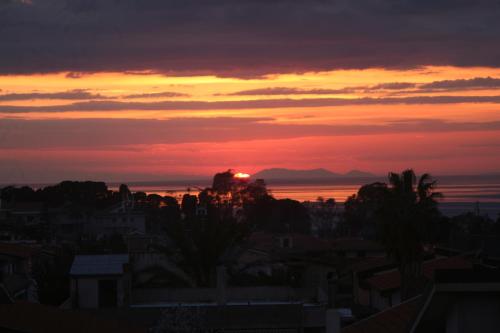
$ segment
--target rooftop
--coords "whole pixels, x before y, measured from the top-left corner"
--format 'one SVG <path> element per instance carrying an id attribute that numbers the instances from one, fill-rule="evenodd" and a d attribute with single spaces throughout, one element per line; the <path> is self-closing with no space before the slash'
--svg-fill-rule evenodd
<path id="1" fill-rule="evenodd" d="M 114 254 L 110 255 L 76 255 L 70 271 L 70 275 L 77 276 L 113 275 L 121 275 L 125 272 L 124 265 L 129 263 L 129 258 L 128 254 Z"/>
<path id="2" fill-rule="evenodd" d="M 434 278 L 434 272 L 437 270 L 448 270 L 471 269 L 473 266 L 472 262 L 463 256 L 456 256 L 454 257 L 434 259 L 423 263 L 423 273 L 426 278 L 433 280 Z M 400 272 L 396 269 L 389 271 L 374 275 L 371 277 L 366 279 L 367 284 L 373 288 L 381 291 L 385 291 L 398 289 L 401 285 L 401 279 Z"/>
<path id="3" fill-rule="evenodd" d="M 0 242 L 0 255 L 4 255 L 13 257 L 24 258 L 29 258 L 38 253 L 38 249 L 28 246 L 18 244 L 10 243 Z"/>
<path id="4" fill-rule="evenodd" d="M 378 313 L 346 327 L 341 330 L 341 333 L 366 333 L 371 332 L 398 333 L 406 333 L 411 324 L 418 314 L 423 302 L 422 296 L 418 296 L 396 306 Z"/>
<path id="5" fill-rule="evenodd" d="M 376 251 L 385 252 L 385 248 L 379 243 L 375 241 L 358 238 L 342 238 L 331 241 L 331 244 L 334 250 L 341 251 Z"/>

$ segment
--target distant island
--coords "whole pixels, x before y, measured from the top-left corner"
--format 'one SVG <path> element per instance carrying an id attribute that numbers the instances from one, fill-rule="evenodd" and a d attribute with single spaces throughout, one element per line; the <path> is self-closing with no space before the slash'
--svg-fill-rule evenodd
<path id="1" fill-rule="evenodd" d="M 374 178 L 378 176 L 371 173 L 358 170 L 352 170 L 344 174 L 332 172 L 332 171 L 322 168 L 301 170 L 299 169 L 273 168 L 262 170 L 252 175 L 252 178 L 257 179 L 265 179 L 266 181 L 303 180 L 328 180 L 352 178 Z"/>

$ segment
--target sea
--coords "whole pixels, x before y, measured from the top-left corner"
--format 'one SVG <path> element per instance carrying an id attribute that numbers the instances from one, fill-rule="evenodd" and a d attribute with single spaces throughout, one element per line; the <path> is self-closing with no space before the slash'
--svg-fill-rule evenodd
<path id="1" fill-rule="evenodd" d="M 438 202 L 442 213 L 448 216 L 453 216 L 467 212 L 473 212 L 489 216 L 494 219 L 500 216 L 500 175 L 496 176 L 445 176 L 440 178 L 436 189 L 445 196 Z M 377 181 L 384 181 L 384 178 L 350 179 L 305 181 L 289 181 L 283 180 L 267 182 L 269 190 L 274 197 L 278 199 L 288 198 L 300 201 L 315 201 L 320 197 L 325 199 L 332 198 L 340 205 L 350 196 L 356 193 L 362 185 Z M 140 191 L 150 194 L 157 194 L 163 196 L 171 196 L 180 200 L 185 193 L 196 194 L 202 189 L 210 185 L 208 181 L 198 180 L 200 181 L 128 183 L 132 191 Z M 112 189 L 118 188 L 118 184 L 109 184 Z"/>

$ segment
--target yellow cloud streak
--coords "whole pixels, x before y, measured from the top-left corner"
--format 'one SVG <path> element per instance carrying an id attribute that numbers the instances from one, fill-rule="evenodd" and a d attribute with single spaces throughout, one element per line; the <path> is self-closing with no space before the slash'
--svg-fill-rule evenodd
<path id="1" fill-rule="evenodd" d="M 428 67 L 411 70 L 392 70 L 378 69 L 356 70 L 342 70 L 315 73 L 272 75 L 263 78 L 247 80 L 232 78 L 221 78 L 213 76 L 171 77 L 158 74 L 142 74 L 108 73 L 85 74 L 78 78 L 68 78 L 66 73 L 39 75 L 0 76 L 0 95 L 28 93 L 52 93 L 81 89 L 93 94 L 99 94 L 118 101 L 150 102 L 165 100 L 210 101 L 253 100 L 280 98 L 300 99 L 307 98 L 352 98 L 389 96 L 392 91 L 365 92 L 361 90 L 353 93 L 316 95 L 312 94 L 268 96 L 226 96 L 231 93 L 247 90 L 284 87 L 302 90 L 319 89 L 340 89 L 348 87 L 367 87 L 385 83 L 401 82 L 426 83 L 443 80 L 467 79 L 490 76 L 500 78 L 500 69 L 482 68 Z M 499 106 L 495 104 L 456 104 L 454 105 L 374 105 L 298 108 L 231 110 L 175 111 L 150 111 L 136 110 L 81 112 L 48 112 L 5 114 L 0 117 L 16 117 L 28 119 L 39 118 L 153 118 L 163 119 L 174 117 L 214 117 L 218 116 L 269 117 L 276 118 L 278 122 L 299 123 L 343 123 L 364 122 L 369 123 L 375 119 L 432 118 L 443 118 L 457 121 L 464 120 L 495 120 L 499 118 Z M 35 100 L 0 101 L 0 105 L 35 106 L 45 106 L 67 104 L 80 101 L 63 99 L 33 99 Z M 500 94 L 493 90 L 466 90 L 457 92 L 431 93 L 423 95 L 459 95 L 463 96 Z M 127 99 L 123 96 L 135 94 L 153 94 L 163 92 L 171 92 L 190 95 L 186 97 L 163 97 Z M 397 97 L 416 95 L 406 94 L 403 89 Z"/>

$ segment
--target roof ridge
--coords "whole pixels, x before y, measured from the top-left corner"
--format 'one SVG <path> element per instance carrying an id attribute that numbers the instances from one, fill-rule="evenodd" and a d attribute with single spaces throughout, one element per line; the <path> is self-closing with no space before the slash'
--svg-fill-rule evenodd
<path id="1" fill-rule="evenodd" d="M 423 294 L 418 294 L 420 295 L 415 296 L 400 303 L 394 306 L 387 308 L 369 316 L 362 319 L 352 324 L 345 327 L 345 328 L 350 327 L 352 327 L 364 322 L 377 316 L 389 311 L 406 304 L 416 300 L 421 297 L 423 297 Z"/>

